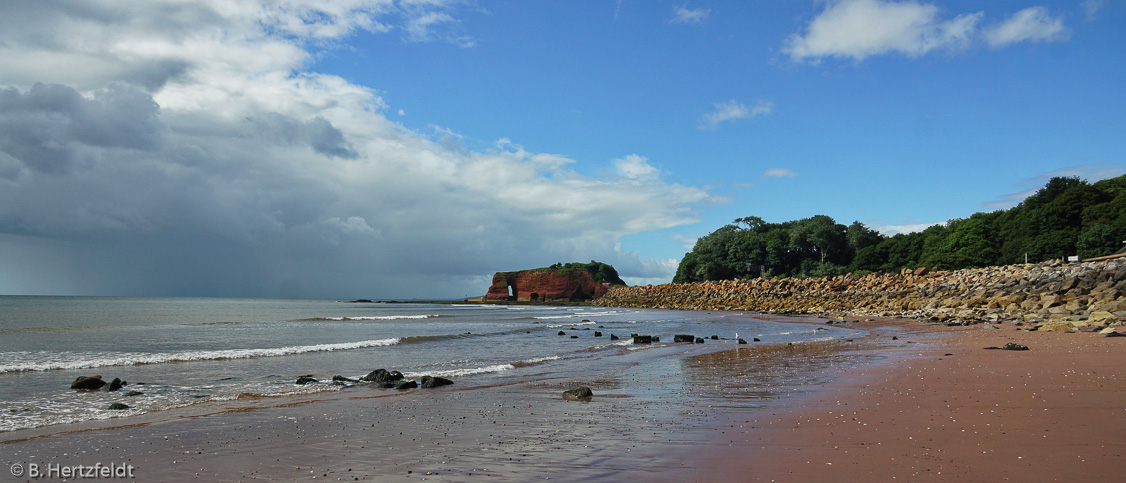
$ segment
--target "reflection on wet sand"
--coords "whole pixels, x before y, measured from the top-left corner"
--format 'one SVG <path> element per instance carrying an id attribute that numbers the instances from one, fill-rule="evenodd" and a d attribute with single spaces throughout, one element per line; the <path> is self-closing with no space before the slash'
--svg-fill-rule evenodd
<path id="1" fill-rule="evenodd" d="M 709 400 L 711 407 L 749 408 L 763 406 L 770 399 L 800 390 L 806 386 L 821 384 L 831 379 L 835 371 L 857 363 L 875 360 L 886 356 L 872 352 L 882 347 L 887 347 L 887 343 L 867 338 L 742 348 L 693 356 L 682 359 L 684 382 L 688 395 Z"/>

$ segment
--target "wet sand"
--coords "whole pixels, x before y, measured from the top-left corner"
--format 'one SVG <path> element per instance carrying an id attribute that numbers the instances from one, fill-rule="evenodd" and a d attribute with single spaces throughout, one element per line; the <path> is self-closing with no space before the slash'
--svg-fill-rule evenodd
<path id="1" fill-rule="evenodd" d="M 1094 334 L 1024 333 L 1007 324 L 991 332 L 975 327 L 951 329 L 895 320 L 849 324 L 871 330 L 868 336 L 851 340 L 769 347 L 727 345 L 734 350 L 684 355 L 682 351 L 643 350 L 633 366 L 587 372 L 564 377 L 546 374 L 494 387 L 455 386 L 401 393 L 361 387 L 326 396 L 219 404 L 143 419 L 127 426 L 112 422 L 0 436 L 0 457 L 6 479 L 11 464 L 133 464 L 137 481 L 420 481 L 618 480 L 624 477 L 648 481 L 764 481 L 933 479 L 1012 480 L 1092 479 L 1116 474 L 1126 443 L 1126 374 L 1121 366 L 1124 338 L 1105 338 Z M 577 385 L 591 386 L 596 396 L 588 403 L 563 401 L 561 392 Z M 1032 347 L 1026 352 L 982 350 L 1012 340 Z M 824 323 L 814 318 L 771 319 Z"/>
<path id="2" fill-rule="evenodd" d="M 980 325 L 961 328 L 927 328 L 911 321 L 864 322 L 878 338 L 890 328 L 909 332 L 899 338 L 922 342 L 883 350 L 895 362 L 856 368 L 785 410 L 731 413 L 725 432 L 684 455 L 716 470 L 706 475 L 685 475 L 700 481 L 1120 481 L 1126 453 L 1126 340 L 1090 333 L 1025 332 L 1008 322 L 991 331 Z M 1029 351 L 983 350 L 1010 342 L 1026 345 Z"/>

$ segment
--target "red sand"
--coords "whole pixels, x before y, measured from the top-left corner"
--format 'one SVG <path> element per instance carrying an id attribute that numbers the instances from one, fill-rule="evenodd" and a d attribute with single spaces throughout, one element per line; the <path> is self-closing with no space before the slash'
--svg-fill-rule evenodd
<path id="1" fill-rule="evenodd" d="M 710 481 L 915 481 L 923 479 L 946 481 L 1121 481 L 1126 451 L 1126 338 L 1108 338 L 1094 333 L 1024 332 L 1008 322 L 995 331 L 981 327 L 926 329 L 914 322 L 880 321 L 861 324 L 886 335 L 890 325 L 916 332 L 899 338 L 924 341 L 897 350 L 904 359 L 852 371 L 801 401 L 800 409 L 737 413 L 728 423 L 735 436 L 695 449 L 690 457 L 702 459 L 700 467 L 712 470 L 688 475 L 689 479 Z M 983 350 L 989 346 L 1002 346 L 1009 341 L 1029 346 L 1029 351 Z"/>

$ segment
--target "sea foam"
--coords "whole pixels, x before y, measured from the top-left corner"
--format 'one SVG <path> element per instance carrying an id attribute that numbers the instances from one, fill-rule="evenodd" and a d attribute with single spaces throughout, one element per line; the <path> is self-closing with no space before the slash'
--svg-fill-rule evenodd
<path id="1" fill-rule="evenodd" d="M 304 353 L 346 350 L 394 345 L 400 342 L 399 337 L 343 343 L 325 344 L 271 348 L 208 350 L 165 353 L 96 353 L 92 354 L 67 352 L 58 353 L 41 351 L 37 352 L 17 352 L 4 354 L 22 361 L 0 364 L 0 373 L 31 371 L 42 371 L 66 369 L 81 369 L 111 366 L 125 366 L 174 362 L 238 359 L 265 357 L 273 357 Z"/>

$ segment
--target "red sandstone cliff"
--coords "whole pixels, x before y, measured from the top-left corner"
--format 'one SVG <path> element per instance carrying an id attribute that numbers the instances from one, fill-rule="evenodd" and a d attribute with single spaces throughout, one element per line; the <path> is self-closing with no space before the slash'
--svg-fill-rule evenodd
<path id="1" fill-rule="evenodd" d="M 590 273 L 584 270 L 564 270 L 537 269 L 512 272 L 498 272 L 494 275 L 492 284 L 486 296 L 487 300 L 547 301 L 558 300 L 578 301 L 599 298 L 607 292 L 607 287 L 594 281 Z"/>

